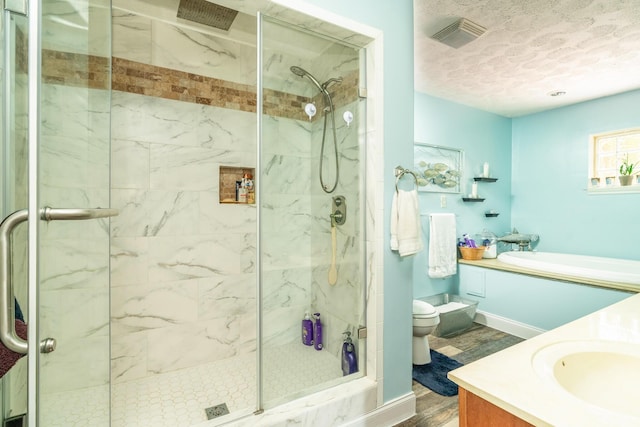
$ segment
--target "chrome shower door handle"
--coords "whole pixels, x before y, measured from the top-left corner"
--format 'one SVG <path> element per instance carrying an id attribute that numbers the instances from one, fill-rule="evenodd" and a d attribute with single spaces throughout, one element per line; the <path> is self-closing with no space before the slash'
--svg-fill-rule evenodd
<path id="1" fill-rule="evenodd" d="M 41 219 L 46 221 L 59 220 L 83 220 L 103 218 L 115 216 L 119 213 L 117 209 L 103 208 L 60 208 L 44 207 L 41 211 Z"/>
<path id="2" fill-rule="evenodd" d="M 28 342 L 17 336 L 15 328 L 15 314 L 13 310 L 13 289 L 11 281 L 12 262 L 11 249 L 11 236 L 14 229 L 20 224 L 28 219 L 28 209 L 22 209 L 11 214 L 4 219 L 0 225 L 0 340 L 9 350 L 22 354 L 26 354 L 28 350 Z M 58 208 L 44 207 L 40 212 L 40 218 L 47 221 L 58 220 L 85 220 L 112 217 L 118 215 L 118 210 L 106 208 Z M 54 344 L 49 343 L 44 347 L 50 351 L 55 350 L 55 340 L 51 339 Z"/>
<path id="3" fill-rule="evenodd" d="M 12 288 L 11 283 L 12 261 L 11 254 L 11 235 L 14 229 L 20 224 L 28 219 L 28 209 L 22 209 L 11 214 L 4 219 L 0 225 L 0 341 L 11 351 L 21 354 L 26 354 L 28 350 L 27 342 L 18 336 L 15 329 L 15 314 L 12 308 L 14 305 Z"/>

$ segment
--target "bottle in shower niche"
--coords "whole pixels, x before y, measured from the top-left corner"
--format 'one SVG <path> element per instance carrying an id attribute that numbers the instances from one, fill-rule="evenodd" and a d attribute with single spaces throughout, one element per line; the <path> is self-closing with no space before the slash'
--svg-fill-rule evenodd
<path id="1" fill-rule="evenodd" d="M 308 312 L 306 312 L 304 317 L 302 321 L 302 343 L 307 346 L 313 345 L 313 323 L 310 317 Z"/>
<path id="2" fill-rule="evenodd" d="M 240 186 L 238 190 L 238 195 L 237 202 L 240 203 L 247 203 L 247 199 L 248 191 L 246 185 L 245 179 L 243 179 L 240 184 Z"/>
<path id="3" fill-rule="evenodd" d="M 322 325 L 320 319 L 320 313 L 314 313 L 315 322 L 314 329 L 314 348 L 317 350 L 322 350 L 323 346 L 322 329 Z"/>

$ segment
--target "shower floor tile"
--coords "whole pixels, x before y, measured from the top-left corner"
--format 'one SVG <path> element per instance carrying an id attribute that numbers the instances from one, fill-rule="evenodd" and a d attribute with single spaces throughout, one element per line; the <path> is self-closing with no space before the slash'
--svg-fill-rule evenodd
<path id="1" fill-rule="evenodd" d="M 40 424 L 49 427 L 109 427 L 109 385 L 104 385 L 78 390 L 54 393 L 41 393 L 40 398 Z"/>
<path id="2" fill-rule="evenodd" d="M 114 384 L 112 394 L 112 427 L 173 426 L 190 426 L 208 420 L 204 409 L 225 402 L 231 412 L 252 408 L 255 397 L 255 355 L 249 354 L 196 367 L 155 375 L 151 377 L 124 383 Z"/>
<path id="3" fill-rule="evenodd" d="M 341 365 L 339 360 L 326 351 L 317 351 L 312 347 L 302 345 L 297 342 L 283 346 L 265 349 L 263 357 L 264 365 L 264 399 L 267 403 L 271 401 L 298 395 L 302 391 L 312 388 L 317 385 L 342 377 Z"/>
<path id="4" fill-rule="evenodd" d="M 225 402 L 231 414 L 220 418 L 221 422 L 241 414 L 251 413 L 255 408 L 256 393 L 255 354 L 248 354 L 205 365 L 157 375 L 142 379 L 113 385 L 112 396 L 112 427 L 187 427 L 207 421 L 205 409 Z M 264 378 L 265 400 L 278 399 L 288 396 L 295 396 L 301 391 L 323 382 L 342 377 L 339 360 L 325 351 L 316 351 L 299 343 L 293 343 L 264 351 L 265 374 Z"/>

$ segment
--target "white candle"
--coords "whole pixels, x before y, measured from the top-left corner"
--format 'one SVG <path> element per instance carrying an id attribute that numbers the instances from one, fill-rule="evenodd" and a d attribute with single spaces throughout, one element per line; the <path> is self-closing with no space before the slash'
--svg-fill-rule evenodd
<path id="1" fill-rule="evenodd" d="M 489 177 L 489 166 L 488 162 L 485 162 L 483 166 L 483 176 L 485 177 Z"/>
<path id="2" fill-rule="evenodd" d="M 472 198 L 477 198 L 478 196 L 478 194 L 477 189 L 478 191 L 478 186 L 477 182 L 473 182 L 472 187 L 472 194 L 471 192 Z"/>

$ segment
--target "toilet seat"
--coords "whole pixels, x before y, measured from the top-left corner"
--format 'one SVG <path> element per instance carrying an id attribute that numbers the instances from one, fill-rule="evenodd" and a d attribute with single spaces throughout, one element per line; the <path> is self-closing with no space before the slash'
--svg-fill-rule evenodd
<path id="1" fill-rule="evenodd" d="M 439 313 L 436 312 L 428 315 L 415 315 L 414 313 L 413 318 L 416 319 L 430 319 L 437 318 L 439 317 Z"/>
<path id="2" fill-rule="evenodd" d="M 439 316 L 439 314 L 435 307 L 428 303 L 424 301 L 418 300 L 413 300 L 413 318 L 424 319 L 433 318 Z"/>

